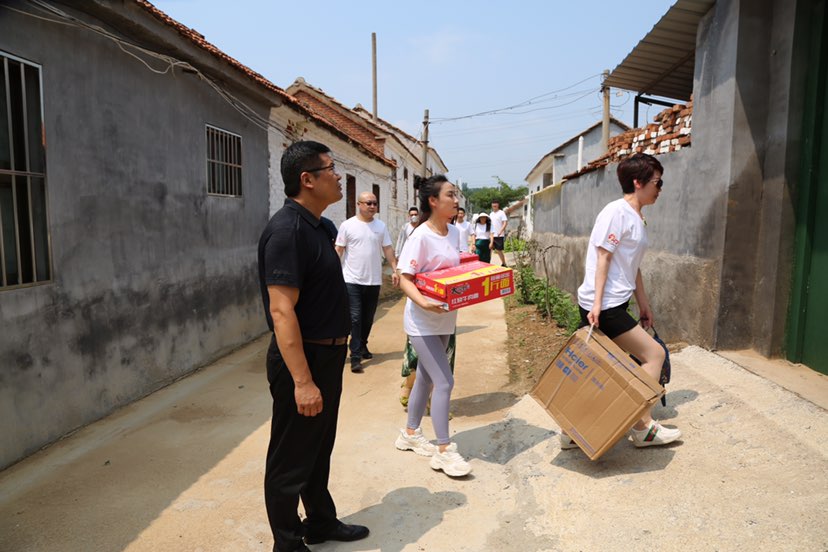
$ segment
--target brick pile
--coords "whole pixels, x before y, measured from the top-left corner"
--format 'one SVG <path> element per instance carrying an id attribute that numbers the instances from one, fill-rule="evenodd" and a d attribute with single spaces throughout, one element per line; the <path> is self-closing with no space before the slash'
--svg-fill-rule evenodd
<path id="1" fill-rule="evenodd" d="M 601 157 L 590 162 L 579 170 L 563 177 L 566 180 L 591 172 L 610 163 L 616 162 L 632 153 L 644 153 L 652 155 L 657 155 L 675 151 L 691 146 L 692 117 L 693 103 L 692 99 L 686 104 L 678 104 L 664 110 L 654 117 L 654 122 L 642 127 L 626 131 L 609 139 L 608 152 Z"/>

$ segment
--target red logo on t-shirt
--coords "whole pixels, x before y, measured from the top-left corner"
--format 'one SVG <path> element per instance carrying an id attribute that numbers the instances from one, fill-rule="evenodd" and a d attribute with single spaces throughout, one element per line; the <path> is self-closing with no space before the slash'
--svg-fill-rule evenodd
<path id="1" fill-rule="evenodd" d="M 411 259 L 410 263 L 409 263 L 412 268 L 416 269 L 418 264 L 416 260 L 415 259 Z"/>
<path id="2" fill-rule="evenodd" d="M 616 246 L 620 243 L 617 237 L 612 233 L 607 236 L 607 242 L 608 242 L 613 245 Z"/>

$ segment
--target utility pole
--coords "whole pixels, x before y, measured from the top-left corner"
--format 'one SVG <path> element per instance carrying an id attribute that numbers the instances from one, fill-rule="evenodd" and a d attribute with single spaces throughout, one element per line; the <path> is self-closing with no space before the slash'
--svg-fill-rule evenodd
<path id="1" fill-rule="evenodd" d="M 373 95 L 373 112 L 372 110 L 373 120 L 376 122 L 378 118 L 377 95 L 377 60 L 376 33 L 372 33 L 372 73 Z"/>
<path id="2" fill-rule="evenodd" d="M 429 118 L 429 110 L 425 109 L 424 113 L 423 128 L 423 136 L 422 145 L 423 149 L 422 156 L 422 178 L 428 178 L 427 170 L 428 148 L 428 140 Z"/>
<path id="3" fill-rule="evenodd" d="M 603 106 L 602 134 L 601 141 L 601 148 L 603 153 L 608 152 L 609 131 L 610 119 L 610 92 L 609 88 L 605 83 L 609 75 L 609 70 L 604 70 L 602 82 Z"/>

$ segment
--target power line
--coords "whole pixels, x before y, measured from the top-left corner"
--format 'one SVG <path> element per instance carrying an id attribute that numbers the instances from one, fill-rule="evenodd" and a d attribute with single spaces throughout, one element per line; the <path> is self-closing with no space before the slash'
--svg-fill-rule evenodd
<path id="1" fill-rule="evenodd" d="M 246 119 L 259 129 L 268 132 L 284 133 L 284 129 L 276 125 L 268 118 L 260 116 L 256 111 L 188 62 L 138 46 L 105 29 L 77 18 L 42 0 L 28 0 L 34 8 L 59 18 L 44 17 L 40 15 L 1 4 L 0 7 L 37 19 L 90 31 L 113 41 L 122 52 L 134 58 L 153 73 L 163 75 L 173 72 L 176 67 L 195 75 L 212 89 L 227 103 Z M 337 163 L 351 169 L 356 175 L 369 174 L 380 179 L 393 178 L 389 167 L 389 174 L 379 174 L 334 156 Z M 166 67 L 159 69 L 149 64 L 139 53 L 162 62 Z"/>
<path id="2" fill-rule="evenodd" d="M 440 123 L 460 120 L 487 115 L 504 114 L 508 114 L 512 110 L 530 106 L 537 103 L 541 103 L 539 99 L 565 91 L 594 78 L 601 76 L 600 73 L 586 78 L 564 88 L 545 93 L 540 95 L 507 107 L 490 110 L 472 114 L 455 117 L 435 118 L 430 121 L 432 123 Z M 559 98 L 551 98 L 543 101 L 551 101 Z M 590 93 L 595 89 L 590 89 Z M 574 93 L 565 96 L 573 95 Z"/>
<path id="3" fill-rule="evenodd" d="M 540 117 L 528 120 L 512 122 L 503 124 L 479 126 L 451 132 L 435 132 L 435 137 L 443 138 L 475 134 L 487 131 L 504 130 L 515 128 L 524 128 L 528 126 L 540 124 L 546 124 L 567 119 L 576 118 L 594 112 L 596 108 L 589 108 L 576 111 L 570 111 L 565 114 L 561 114 L 544 117 Z"/>

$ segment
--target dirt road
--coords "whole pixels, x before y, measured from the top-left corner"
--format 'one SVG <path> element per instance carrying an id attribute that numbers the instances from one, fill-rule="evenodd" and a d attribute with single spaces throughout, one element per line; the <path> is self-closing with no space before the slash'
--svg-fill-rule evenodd
<path id="1" fill-rule="evenodd" d="M 675 355 L 667 408 L 658 408 L 657 417 L 684 430 L 684 441 L 667 448 L 638 450 L 624 440 L 596 463 L 577 451 L 560 451 L 556 426 L 532 399 L 510 393 L 504 345 L 506 330 L 501 301 L 465 308 L 459 319 L 457 383 L 452 404 L 454 438 L 475 469 L 471 477 L 455 481 L 429 468 L 428 459 L 395 450 L 393 440 L 406 417 L 397 399 L 402 345 L 401 302 L 382 306 L 371 343 L 376 356 L 361 375 L 346 373 L 338 439 L 333 459 L 332 492 L 343 520 L 369 525 L 371 537 L 356 543 L 328 543 L 311 547 L 321 551 L 451 551 L 808 550 L 828 551 L 828 417 L 825 410 L 710 352 L 692 346 Z M 271 404 L 264 374 L 265 339 L 261 339 L 193 375 L 85 429 L 0 474 L 0 548 L 3 552 L 188 551 L 269 551 L 273 546 L 264 511 L 261 486 Z M 423 430 L 433 438 L 428 418 Z"/>

